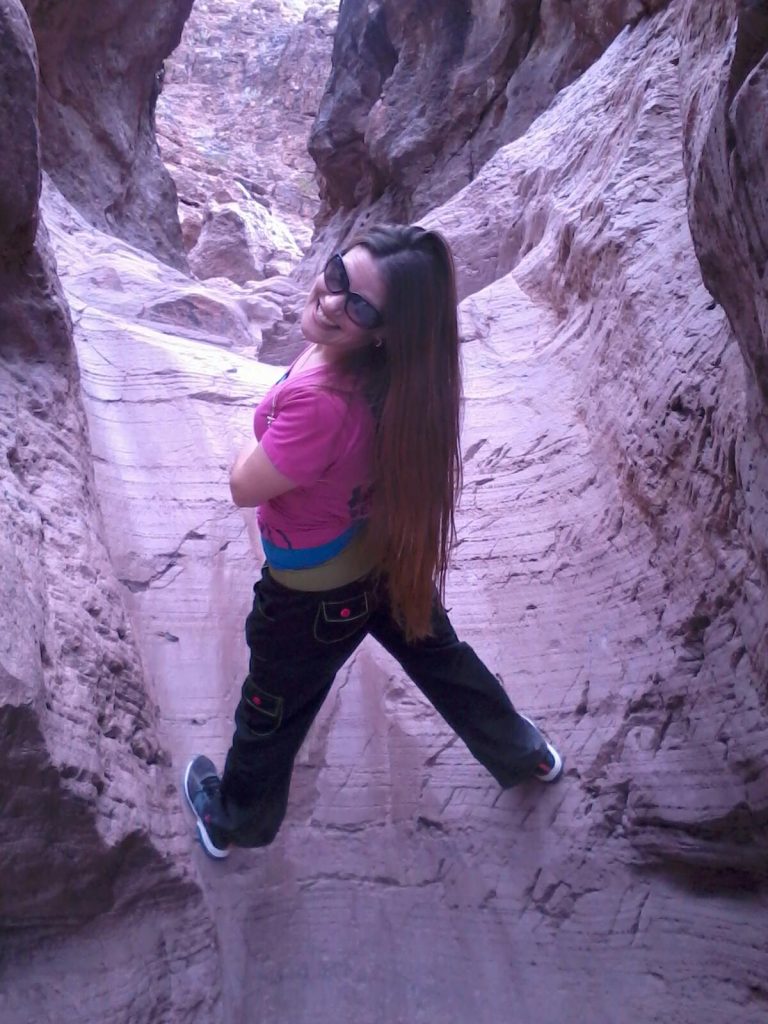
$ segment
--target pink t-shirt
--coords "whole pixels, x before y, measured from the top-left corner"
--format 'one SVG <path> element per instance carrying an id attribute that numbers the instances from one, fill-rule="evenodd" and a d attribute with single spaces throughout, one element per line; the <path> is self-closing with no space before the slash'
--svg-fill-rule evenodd
<path id="1" fill-rule="evenodd" d="M 331 369 L 323 365 L 297 371 L 289 370 L 288 375 L 274 386 L 256 408 L 254 416 L 254 432 L 263 450 L 277 470 L 296 483 L 297 487 L 259 506 L 257 516 L 269 561 L 279 567 L 314 564 L 312 554 L 306 559 L 288 560 L 270 557 L 269 545 L 286 550 L 319 548 L 337 540 L 344 546 L 343 535 L 352 532 L 369 513 L 375 425 L 373 415 L 364 397 L 349 383 L 335 379 Z M 335 553 L 332 544 L 325 556 L 330 557 Z M 322 549 L 318 554 L 320 561 L 324 560 Z"/>

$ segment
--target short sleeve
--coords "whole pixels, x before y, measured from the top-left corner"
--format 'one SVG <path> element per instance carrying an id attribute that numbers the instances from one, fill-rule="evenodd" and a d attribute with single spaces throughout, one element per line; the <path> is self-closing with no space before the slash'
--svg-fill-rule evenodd
<path id="1" fill-rule="evenodd" d="M 299 386 L 283 392 L 277 405 L 275 418 L 263 435 L 260 443 L 263 450 L 277 470 L 299 486 L 310 486 L 318 481 L 337 456 L 337 448 L 346 413 L 346 404 L 342 396 L 318 387 Z"/>

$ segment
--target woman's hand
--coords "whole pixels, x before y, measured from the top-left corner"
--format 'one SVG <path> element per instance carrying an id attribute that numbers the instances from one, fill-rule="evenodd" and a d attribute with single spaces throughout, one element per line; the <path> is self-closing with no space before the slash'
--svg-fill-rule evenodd
<path id="1" fill-rule="evenodd" d="M 248 508 L 255 507 L 298 486 L 276 469 L 254 438 L 243 447 L 237 457 L 230 472 L 230 490 L 235 505 Z"/>

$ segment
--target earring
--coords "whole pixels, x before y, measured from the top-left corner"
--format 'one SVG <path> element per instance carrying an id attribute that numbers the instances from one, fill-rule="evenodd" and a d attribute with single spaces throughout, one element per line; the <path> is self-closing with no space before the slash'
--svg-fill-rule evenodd
<path id="1" fill-rule="evenodd" d="M 374 345 L 377 349 L 382 347 L 384 343 L 384 339 L 380 338 L 375 341 Z"/>

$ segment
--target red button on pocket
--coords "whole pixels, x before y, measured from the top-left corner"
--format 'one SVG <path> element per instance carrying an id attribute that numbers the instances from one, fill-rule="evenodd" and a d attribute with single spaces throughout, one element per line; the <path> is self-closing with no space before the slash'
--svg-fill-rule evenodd
<path id="1" fill-rule="evenodd" d="M 340 616 L 343 618 L 348 618 L 351 614 L 351 610 L 348 608 L 343 608 L 340 612 Z"/>
<path id="2" fill-rule="evenodd" d="M 252 703 L 257 706 L 262 704 L 262 699 L 257 696 L 253 696 L 251 699 Z"/>

